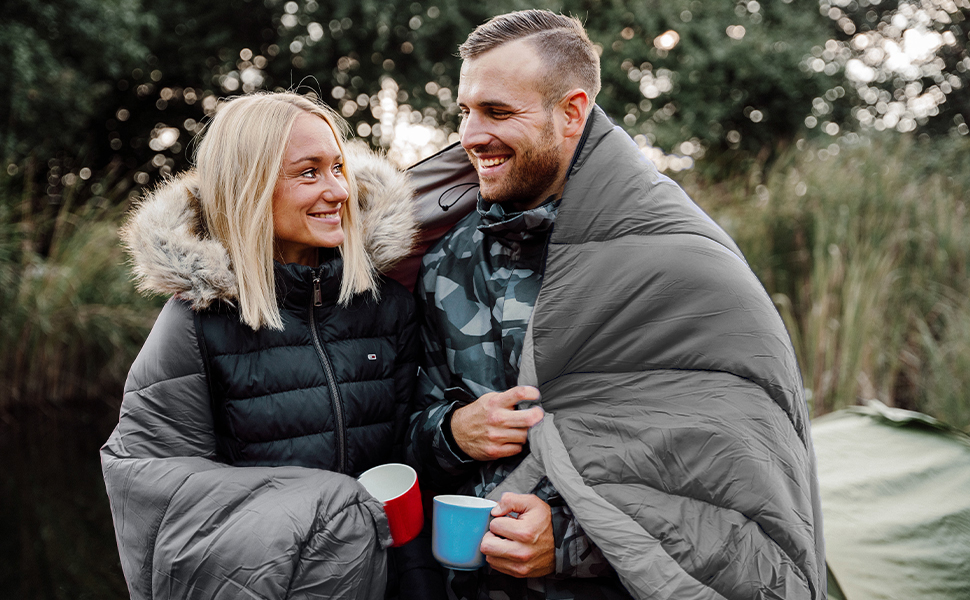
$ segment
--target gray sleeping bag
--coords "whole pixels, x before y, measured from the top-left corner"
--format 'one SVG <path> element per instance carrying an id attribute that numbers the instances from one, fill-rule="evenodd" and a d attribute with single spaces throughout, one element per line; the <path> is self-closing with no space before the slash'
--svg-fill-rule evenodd
<path id="1" fill-rule="evenodd" d="M 204 599 L 383 599 L 386 559 L 383 548 L 391 542 L 384 509 L 351 477 L 328 471 L 298 467 L 232 467 L 217 461 L 213 421 L 199 345 L 184 342 L 195 339 L 192 317 L 179 313 L 190 310 L 185 303 L 169 301 L 128 376 L 119 424 L 101 451 L 103 471 L 125 577 L 133 600 Z"/>
<path id="2" fill-rule="evenodd" d="M 800 374 L 789 337 L 773 304 L 732 240 L 686 196 L 682 189 L 646 160 L 631 139 L 596 107 L 570 172 L 549 246 L 543 281 L 525 342 L 519 384 L 539 386 L 546 418 L 529 433 L 531 455 L 489 497 L 496 499 L 505 491 L 528 492 L 542 475 L 550 477 L 589 537 L 599 546 L 634 597 L 664 600 L 773 598 L 823 600 L 826 596 L 822 517 L 807 410 Z M 424 164 L 410 170 L 422 205 L 442 204 L 443 190 L 422 185 Z"/>
<path id="3" fill-rule="evenodd" d="M 597 109 L 588 139 L 571 171 L 550 244 L 544 278 L 527 338 L 519 383 L 538 385 L 549 417 L 529 435 L 532 453 L 631 592 L 642 598 L 751 600 L 757 598 L 824 599 L 825 578 L 820 505 L 814 455 L 800 374 L 788 334 L 771 301 L 730 238 L 693 204 L 678 185 L 658 173 L 621 129 L 614 128 Z"/>

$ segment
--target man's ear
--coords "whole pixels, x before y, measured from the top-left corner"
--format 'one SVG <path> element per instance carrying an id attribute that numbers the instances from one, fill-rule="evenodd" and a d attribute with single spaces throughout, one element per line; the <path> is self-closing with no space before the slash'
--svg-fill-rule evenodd
<path id="1" fill-rule="evenodd" d="M 561 105 L 564 111 L 565 125 L 563 133 L 564 137 L 569 138 L 574 136 L 581 135 L 585 127 L 586 119 L 590 106 L 590 98 L 585 90 L 577 88 L 568 93 L 561 101 Z"/>

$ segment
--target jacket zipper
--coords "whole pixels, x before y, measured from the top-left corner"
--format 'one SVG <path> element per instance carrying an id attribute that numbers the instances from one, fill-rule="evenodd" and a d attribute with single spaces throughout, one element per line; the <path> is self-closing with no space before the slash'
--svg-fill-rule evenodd
<path id="1" fill-rule="evenodd" d="M 331 395 L 335 419 L 335 428 L 338 460 L 337 471 L 342 474 L 346 472 L 347 462 L 346 435 L 344 418 L 342 410 L 342 405 L 337 386 L 332 364 L 320 341 L 315 320 L 315 307 L 322 306 L 321 278 L 322 268 L 314 274 L 312 299 L 313 305 L 310 310 L 309 325 L 314 346 L 324 369 Z"/>

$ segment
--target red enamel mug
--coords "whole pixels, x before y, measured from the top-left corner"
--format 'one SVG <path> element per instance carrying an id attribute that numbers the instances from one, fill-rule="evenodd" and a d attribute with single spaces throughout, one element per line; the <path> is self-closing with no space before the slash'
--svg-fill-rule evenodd
<path id="1" fill-rule="evenodd" d="M 382 503 L 387 517 L 393 540 L 392 547 L 402 546 L 417 537 L 423 527 L 424 517 L 420 491 L 418 486 L 417 475 L 413 468 L 407 465 L 398 463 L 388 463 L 368 470 L 359 476 L 358 480 L 373 497 Z"/>

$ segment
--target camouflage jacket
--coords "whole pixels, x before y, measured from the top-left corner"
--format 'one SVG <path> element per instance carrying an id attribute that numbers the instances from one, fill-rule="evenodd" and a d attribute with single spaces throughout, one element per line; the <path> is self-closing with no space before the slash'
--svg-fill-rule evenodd
<path id="1" fill-rule="evenodd" d="M 421 336 L 426 355 L 419 376 L 416 409 L 409 428 L 408 461 L 419 470 L 423 483 L 436 491 L 465 493 L 483 497 L 491 491 L 527 456 L 528 447 L 519 455 L 485 463 L 474 461 L 452 446 L 441 427 L 445 416 L 457 405 L 466 405 L 485 393 L 505 390 L 516 385 L 523 341 L 541 283 L 541 273 L 546 244 L 552 229 L 558 205 L 551 200 L 529 211 L 506 214 L 501 205 L 479 202 L 477 208 L 425 254 L 414 292 L 422 317 Z M 485 567 L 476 572 L 450 572 L 449 596 L 462 599 L 629 598 L 606 559 L 589 540 L 550 482 L 544 477 L 532 492 L 550 505 L 556 546 L 556 574 L 538 579 L 515 579 Z"/>

